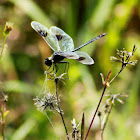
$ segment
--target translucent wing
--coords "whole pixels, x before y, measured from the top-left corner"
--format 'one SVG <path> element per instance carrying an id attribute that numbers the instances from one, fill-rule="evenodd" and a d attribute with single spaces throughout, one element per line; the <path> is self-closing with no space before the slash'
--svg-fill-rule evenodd
<path id="1" fill-rule="evenodd" d="M 77 59 L 76 60 L 83 64 L 90 65 L 94 64 L 94 60 L 86 53 L 81 51 L 76 51 L 75 53 L 80 57 Z"/>
<path id="2" fill-rule="evenodd" d="M 60 47 L 59 46 L 57 37 L 49 30 L 48 29 L 48 28 L 39 23 L 35 21 L 32 21 L 31 24 L 32 28 L 39 34 L 42 36 L 42 37 L 47 43 L 53 51 L 60 51 Z"/>
<path id="3" fill-rule="evenodd" d="M 53 26 L 49 29 L 51 33 L 52 32 L 56 37 L 57 38 L 60 49 L 60 51 L 65 51 L 63 52 L 70 51 L 74 50 L 74 44 L 72 38 L 62 30 L 60 28 Z"/>
<path id="4" fill-rule="evenodd" d="M 55 52 L 55 55 L 58 55 L 63 56 L 69 59 L 76 59 L 77 60 L 79 58 L 79 54 L 78 56 L 76 52 Z"/>

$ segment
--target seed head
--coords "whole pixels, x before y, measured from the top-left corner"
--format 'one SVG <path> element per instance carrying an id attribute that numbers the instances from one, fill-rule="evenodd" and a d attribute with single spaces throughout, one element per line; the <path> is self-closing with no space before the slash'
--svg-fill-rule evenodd
<path id="1" fill-rule="evenodd" d="M 11 31 L 12 31 L 13 27 L 13 23 L 7 22 L 6 21 L 5 27 L 3 32 L 4 36 L 8 36 Z"/>

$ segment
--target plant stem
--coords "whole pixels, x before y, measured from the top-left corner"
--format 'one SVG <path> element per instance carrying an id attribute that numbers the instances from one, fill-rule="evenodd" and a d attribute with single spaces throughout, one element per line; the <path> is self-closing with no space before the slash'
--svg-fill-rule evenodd
<path id="1" fill-rule="evenodd" d="M 104 88 L 99 102 L 93 117 L 87 132 L 85 139 L 86 140 L 88 136 L 92 125 L 94 120 L 97 113 L 102 100 L 106 89 L 107 87 L 107 85 L 104 85 Z"/>
<path id="2" fill-rule="evenodd" d="M 84 113 L 83 113 L 81 126 L 81 140 L 84 140 L 84 130 L 85 124 Z"/>
<path id="3" fill-rule="evenodd" d="M 4 129 L 4 122 L 2 122 L 2 134 L 3 140 L 5 140 Z M 3 119 L 2 121 L 4 121 Z"/>
<path id="4" fill-rule="evenodd" d="M 105 121 L 103 121 L 103 128 L 101 130 L 101 140 L 103 140 L 103 133 L 109 118 L 109 116 L 111 112 L 113 105 L 112 103 L 111 106 L 109 110 L 107 115 L 105 117 Z"/>
<path id="5" fill-rule="evenodd" d="M 92 125 L 96 115 L 98 111 L 100 105 L 102 101 L 105 91 L 108 86 L 107 85 L 110 75 L 112 71 L 111 70 L 108 74 L 107 78 L 106 79 L 106 83 L 104 84 L 104 88 L 99 102 L 93 117 L 87 132 L 85 139 L 86 140 L 88 136 Z M 127 65 L 122 65 L 121 69 L 112 79 L 109 83 L 109 84 L 113 82 L 114 80 L 121 72 L 125 67 Z"/>
<path id="6" fill-rule="evenodd" d="M 113 77 L 109 83 L 110 85 L 114 80 L 122 71 L 125 67 L 127 65 L 122 65 L 122 67 L 120 71 Z"/>
<path id="7" fill-rule="evenodd" d="M 1 60 L 3 53 L 4 47 L 6 40 L 7 36 L 5 34 L 3 45 L 1 51 L 0 60 Z"/>
<path id="8" fill-rule="evenodd" d="M 58 78 L 55 79 L 56 87 L 56 91 L 57 101 L 58 107 L 60 112 L 59 113 L 61 117 L 65 130 L 67 137 L 68 140 L 69 140 L 69 136 L 67 130 L 64 119 L 62 114 L 62 110 L 61 112 L 59 101 L 57 89 L 59 88 L 57 86 L 58 82 Z"/>
<path id="9" fill-rule="evenodd" d="M 3 140 L 5 140 L 4 130 L 5 122 L 4 113 L 5 111 L 4 104 L 2 104 L 1 109 L 1 127 L 2 127 L 1 131 Z"/>

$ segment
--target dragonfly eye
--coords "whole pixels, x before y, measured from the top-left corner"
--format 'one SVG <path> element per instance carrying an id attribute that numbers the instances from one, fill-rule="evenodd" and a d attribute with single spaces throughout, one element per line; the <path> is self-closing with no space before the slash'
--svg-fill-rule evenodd
<path id="1" fill-rule="evenodd" d="M 51 66 L 52 65 L 52 61 L 48 58 L 45 59 L 45 63 L 47 66 Z"/>

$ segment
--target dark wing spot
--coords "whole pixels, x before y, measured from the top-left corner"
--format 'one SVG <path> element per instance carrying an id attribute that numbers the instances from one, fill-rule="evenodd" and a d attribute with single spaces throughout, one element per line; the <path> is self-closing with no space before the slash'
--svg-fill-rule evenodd
<path id="1" fill-rule="evenodd" d="M 85 57 L 79 57 L 80 58 L 76 60 L 80 61 L 85 60 Z"/>
<path id="2" fill-rule="evenodd" d="M 56 35 L 57 40 L 59 41 L 64 37 L 62 35 Z"/>
<path id="3" fill-rule="evenodd" d="M 74 55 L 67 55 L 70 57 L 74 57 Z"/>
<path id="4" fill-rule="evenodd" d="M 47 36 L 47 32 L 42 30 L 39 30 L 38 32 L 41 36 L 46 37 Z"/>

